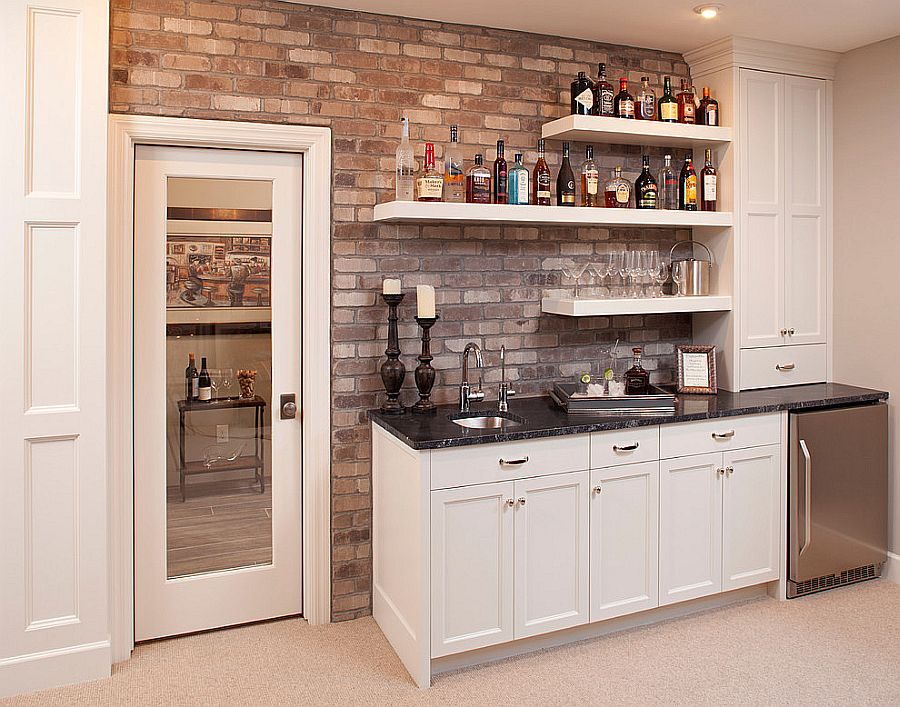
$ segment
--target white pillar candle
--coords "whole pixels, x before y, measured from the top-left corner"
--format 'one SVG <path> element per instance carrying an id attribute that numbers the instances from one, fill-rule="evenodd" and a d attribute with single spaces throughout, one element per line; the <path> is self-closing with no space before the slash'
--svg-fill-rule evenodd
<path id="1" fill-rule="evenodd" d="M 433 286 L 427 285 L 417 285 L 417 316 L 421 318 L 435 318 L 435 290 Z"/>
<path id="2" fill-rule="evenodd" d="M 383 280 L 383 294 L 388 295 L 396 295 L 401 293 L 401 279 L 395 279 L 387 278 Z"/>

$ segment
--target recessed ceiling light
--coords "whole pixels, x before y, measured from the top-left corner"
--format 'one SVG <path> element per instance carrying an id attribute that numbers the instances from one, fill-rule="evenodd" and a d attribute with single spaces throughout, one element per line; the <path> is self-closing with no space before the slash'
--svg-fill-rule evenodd
<path id="1" fill-rule="evenodd" d="M 719 4 L 704 4 L 706 5 L 701 5 L 694 8 L 694 12 L 706 19 L 711 19 L 716 17 L 722 10 L 723 6 Z"/>

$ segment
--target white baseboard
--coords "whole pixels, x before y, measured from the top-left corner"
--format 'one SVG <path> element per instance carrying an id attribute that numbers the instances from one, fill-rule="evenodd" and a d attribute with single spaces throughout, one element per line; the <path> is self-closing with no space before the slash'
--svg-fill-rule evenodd
<path id="1" fill-rule="evenodd" d="M 110 642 L 106 641 L 97 642 L 8 658 L 0 659 L 0 698 L 55 687 L 109 677 L 111 669 Z"/>
<path id="2" fill-rule="evenodd" d="M 882 578 L 892 582 L 900 584 L 900 555 L 888 551 L 888 559 L 882 571 Z"/>

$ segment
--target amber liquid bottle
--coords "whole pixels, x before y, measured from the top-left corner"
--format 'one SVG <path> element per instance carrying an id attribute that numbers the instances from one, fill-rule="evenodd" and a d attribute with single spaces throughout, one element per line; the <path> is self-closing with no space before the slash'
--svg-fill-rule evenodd
<path id="1" fill-rule="evenodd" d="M 615 95 L 614 88 L 606 79 L 606 68 L 605 63 L 598 63 L 598 78 L 594 83 L 594 103 L 592 111 L 592 115 L 607 116 L 614 116 L 614 99 Z"/>
<path id="2" fill-rule="evenodd" d="M 581 207 L 597 207 L 601 206 L 601 199 L 599 179 L 599 172 L 593 157 L 593 146 L 589 145 L 586 148 L 586 158 L 581 167 Z"/>
<path id="3" fill-rule="evenodd" d="M 718 101 L 710 97 L 710 91 L 709 87 L 704 86 L 702 90 L 702 98 L 699 105 L 698 112 L 698 118 L 697 122 L 704 125 L 715 126 L 719 126 Z"/>
<path id="4" fill-rule="evenodd" d="M 705 165 L 701 171 L 699 176 L 700 198 L 700 210 L 705 211 L 717 211 L 717 172 L 712 163 L 711 154 L 711 149 L 707 148 L 705 151 Z"/>
<path id="5" fill-rule="evenodd" d="M 681 90 L 676 98 L 678 109 L 678 122 L 683 123 L 692 124 L 696 124 L 696 106 L 693 93 L 690 89 L 686 80 L 681 79 Z"/>
<path id="6" fill-rule="evenodd" d="M 635 119 L 635 114 L 634 97 L 628 91 L 628 80 L 624 77 L 620 79 L 620 92 L 615 96 L 614 103 L 614 113 L 616 117 L 630 119 Z"/>
<path id="7" fill-rule="evenodd" d="M 681 170 L 679 182 L 679 209 L 689 211 L 698 211 L 697 201 L 698 197 L 697 180 L 697 175 L 690 157 L 686 157 L 684 164 Z"/>
<path id="8" fill-rule="evenodd" d="M 551 173 L 545 159 L 545 142 L 541 138 L 538 143 L 538 149 L 539 155 L 533 173 L 533 192 L 534 194 L 533 203 L 537 205 L 551 205 Z"/>
<path id="9" fill-rule="evenodd" d="M 624 374 L 625 391 L 626 395 L 642 395 L 648 393 L 650 388 L 650 375 L 642 366 L 642 350 L 639 346 L 632 349 L 633 353 L 633 366 Z"/>

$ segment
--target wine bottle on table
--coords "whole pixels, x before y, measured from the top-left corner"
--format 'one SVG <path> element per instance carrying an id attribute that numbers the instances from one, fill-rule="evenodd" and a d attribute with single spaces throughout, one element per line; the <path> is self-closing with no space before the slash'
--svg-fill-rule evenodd
<path id="1" fill-rule="evenodd" d="M 211 379 L 207 367 L 207 361 L 206 357 L 201 357 L 201 368 L 198 380 L 198 399 L 201 401 L 210 401 L 212 398 L 212 390 Z"/>
<path id="2" fill-rule="evenodd" d="M 576 206 L 576 193 L 574 172 L 571 167 L 569 156 L 570 144 L 564 141 L 562 163 L 557 178 L 557 205 L 564 206 Z"/>
<path id="3" fill-rule="evenodd" d="M 185 370 L 185 401 L 191 401 L 197 400 L 199 395 L 199 375 L 195 363 L 195 356 L 192 351 L 189 355 L 189 363 Z"/>

